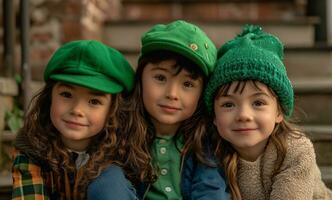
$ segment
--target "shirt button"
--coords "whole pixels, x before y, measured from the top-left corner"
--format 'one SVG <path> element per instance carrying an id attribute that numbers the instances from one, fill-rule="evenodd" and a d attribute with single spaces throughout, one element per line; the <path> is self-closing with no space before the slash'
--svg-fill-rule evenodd
<path id="1" fill-rule="evenodd" d="M 165 191 L 167 192 L 171 192 L 172 191 L 171 187 L 165 187 Z"/>
<path id="2" fill-rule="evenodd" d="M 165 147 L 161 147 L 160 149 L 160 153 L 163 154 L 167 153 L 166 152 L 166 148 Z"/>
<path id="3" fill-rule="evenodd" d="M 161 169 L 161 175 L 165 175 L 169 172 L 168 171 L 167 169 Z"/>

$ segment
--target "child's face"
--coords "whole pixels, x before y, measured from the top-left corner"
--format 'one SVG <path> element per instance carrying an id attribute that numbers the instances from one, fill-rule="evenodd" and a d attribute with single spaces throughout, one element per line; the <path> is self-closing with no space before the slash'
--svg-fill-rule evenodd
<path id="1" fill-rule="evenodd" d="M 256 160 L 259 155 L 263 152 L 268 139 L 274 129 L 276 123 L 280 123 L 283 119 L 283 115 L 279 113 L 277 99 L 272 95 L 267 86 L 257 81 L 256 84 L 260 89 L 256 88 L 252 81 L 247 81 L 242 93 L 238 91 L 234 94 L 234 89 L 236 86 L 236 82 L 232 83 L 227 95 L 216 97 L 214 104 L 214 108 L 215 116 L 214 123 L 216 126 L 220 136 L 232 144 L 242 158 L 252 161 Z"/>
<path id="2" fill-rule="evenodd" d="M 203 82 L 202 78 L 193 79 L 190 75 L 190 73 L 183 69 L 177 74 L 175 73 L 176 69 L 174 60 L 167 60 L 156 64 L 148 63 L 145 67 L 142 73 L 142 85 L 143 101 L 145 108 L 151 117 L 152 122 L 156 129 L 158 135 L 170 135 L 175 134 L 181 123 L 192 116 L 195 111 L 202 92 Z"/>
<path id="3" fill-rule="evenodd" d="M 51 120 L 56 129 L 60 132 L 62 140 L 67 147 L 73 150 L 82 151 L 88 146 L 92 136 L 94 136 L 104 128 L 111 103 L 111 95 L 102 93 L 79 86 L 57 82 L 52 90 L 52 95 L 51 112 L 50 114 Z"/>

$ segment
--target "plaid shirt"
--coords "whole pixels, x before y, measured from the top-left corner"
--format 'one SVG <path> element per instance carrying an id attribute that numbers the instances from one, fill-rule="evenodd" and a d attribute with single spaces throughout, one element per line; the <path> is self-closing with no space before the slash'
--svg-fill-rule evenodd
<path id="1" fill-rule="evenodd" d="M 37 200 L 43 200 L 56 199 L 55 194 L 55 186 L 53 180 L 53 176 L 52 172 L 45 172 L 42 167 L 34 163 L 26 156 L 15 150 L 13 157 L 14 158 L 12 170 L 13 183 L 12 200 L 28 200 L 32 199 Z"/>

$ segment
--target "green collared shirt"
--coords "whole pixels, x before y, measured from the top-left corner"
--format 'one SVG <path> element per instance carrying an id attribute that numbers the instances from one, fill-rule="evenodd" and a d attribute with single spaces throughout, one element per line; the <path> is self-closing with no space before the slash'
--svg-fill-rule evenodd
<path id="1" fill-rule="evenodd" d="M 177 149 L 182 149 L 183 145 L 183 140 L 181 137 L 174 142 L 173 136 L 157 136 L 152 145 L 151 150 L 153 158 L 153 164 L 157 167 L 158 171 L 158 177 L 157 181 L 152 184 L 147 194 L 146 199 L 155 200 L 155 199 L 162 200 L 182 200 L 180 185 L 181 173 L 180 175 L 181 156 L 181 152 Z"/>

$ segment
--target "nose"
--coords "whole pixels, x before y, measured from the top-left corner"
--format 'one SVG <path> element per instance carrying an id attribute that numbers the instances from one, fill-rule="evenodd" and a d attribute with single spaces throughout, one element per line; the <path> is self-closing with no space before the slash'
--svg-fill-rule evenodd
<path id="1" fill-rule="evenodd" d="M 249 106 L 245 105 L 243 105 L 238 107 L 237 117 L 237 121 L 239 121 L 244 122 L 253 120 L 252 110 L 251 110 Z"/>
<path id="2" fill-rule="evenodd" d="M 83 116 L 84 114 L 84 105 L 82 101 L 78 100 L 76 100 L 75 102 L 74 100 L 71 110 L 70 114 L 71 113 L 72 115 L 79 116 Z"/>
<path id="3" fill-rule="evenodd" d="M 166 90 L 167 90 L 166 93 L 166 97 L 169 99 L 174 100 L 178 100 L 178 89 L 177 84 L 173 83 L 171 84 L 169 84 Z"/>

